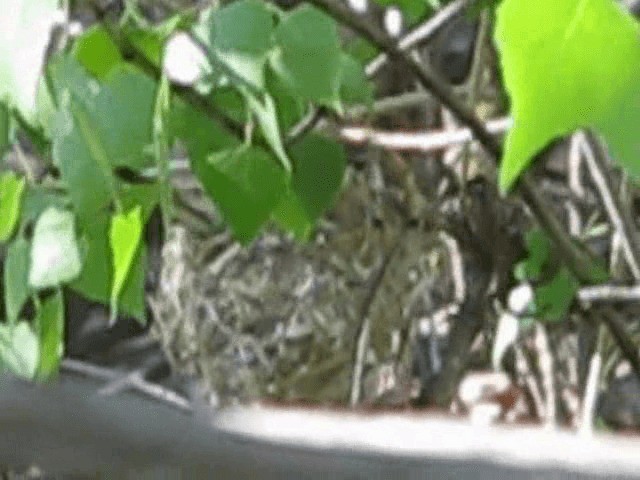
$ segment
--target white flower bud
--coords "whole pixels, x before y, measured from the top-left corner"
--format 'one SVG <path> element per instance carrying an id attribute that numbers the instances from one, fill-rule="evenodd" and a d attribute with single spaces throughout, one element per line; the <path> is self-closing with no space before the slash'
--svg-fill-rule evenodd
<path id="1" fill-rule="evenodd" d="M 173 35 L 167 42 L 165 46 L 163 69 L 167 76 L 172 82 L 183 85 L 188 86 L 195 84 L 202 76 L 207 66 L 207 58 L 201 47 L 195 43 L 189 35 L 183 32 L 180 32 Z"/>
<path id="2" fill-rule="evenodd" d="M 401 11 L 396 7 L 391 7 L 386 10 L 384 18 L 384 25 L 387 32 L 391 37 L 398 37 L 402 30 L 403 24 L 403 20 Z"/>
<path id="3" fill-rule="evenodd" d="M 367 11 L 368 7 L 368 0 L 348 0 L 348 4 L 351 9 L 355 12 L 361 14 L 365 13 Z"/>
<path id="4" fill-rule="evenodd" d="M 534 293 L 530 284 L 526 283 L 522 283 L 511 290 L 508 299 L 508 307 L 511 312 L 517 315 L 521 315 L 526 312 L 527 309 L 534 299 Z"/>

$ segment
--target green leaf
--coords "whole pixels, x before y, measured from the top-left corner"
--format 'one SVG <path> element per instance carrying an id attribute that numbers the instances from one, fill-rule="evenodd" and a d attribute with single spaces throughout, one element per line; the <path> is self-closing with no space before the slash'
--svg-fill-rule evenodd
<path id="1" fill-rule="evenodd" d="M 294 173 L 292 179 L 292 189 L 300 201 L 302 207 L 311 221 L 315 221 L 325 210 L 331 206 L 342 184 L 346 165 L 346 155 L 341 145 L 324 137 L 316 135 L 309 135 L 291 147 L 291 155 L 294 160 Z"/>
<path id="2" fill-rule="evenodd" d="M 113 41 L 107 30 L 102 25 L 94 25 L 85 31 L 80 37 L 76 39 L 72 50 L 72 54 L 87 71 L 97 78 L 103 78 L 124 61 L 117 46 Z"/>
<path id="3" fill-rule="evenodd" d="M 72 280 L 78 276 L 82 268 L 82 264 L 76 239 L 74 215 L 70 212 L 51 207 L 44 211 L 37 221 L 34 230 L 31 253 L 31 258 L 29 274 L 29 285 L 36 289 L 40 289 L 58 286 Z"/>
<path id="4" fill-rule="evenodd" d="M 140 28 L 136 26 L 128 25 L 123 31 L 129 42 L 143 54 L 151 63 L 157 67 L 160 67 L 162 63 L 163 51 L 163 44 L 166 39 L 159 36 L 151 30 Z"/>
<path id="5" fill-rule="evenodd" d="M 62 110 L 56 115 L 53 142 L 53 156 L 69 189 L 69 193 L 81 221 L 90 221 L 93 216 L 111 202 L 119 203 L 120 198 L 112 168 L 125 167 L 135 171 L 152 165 L 152 157 L 148 151 L 152 143 L 152 124 L 155 89 L 154 83 L 141 73 L 125 68 L 118 68 L 109 75 L 105 85 L 100 86 L 69 57 L 57 63 L 53 73 L 62 101 Z"/>
<path id="6" fill-rule="evenodd" d="M 25 186 L 25 179 L 11 172 L 6 172 L 0 176 L 0 243 L 8 240 L 12 235 L 20 217 L 20 213 L 21 203 Z"/>
<path id="7" fill-rule="evenodd" d="M 152 79 L 124 64 L 115 67 L 105 79 L 105 83 L 97 83 L 72 57 L 63 57 L 52 68 L 53 82 L 60 98 L 69 97 L 67 110 L 74 114 L 75 107 L 86 115 L 86 127 L 95 131 L 85 142 L 99 142 L 98 148 L 103 149 L 111 167 L 125 167 L 136 170 L 151 166 L 153 161 L 147 147 L 152 144 L 152 123 L 157 85 Z M 63 124 L 61 130 L 70 128 Z M 85 128 L 80 125 L 73 125 L 78 128 Z"/>
<path id="8" fill-rule="evenodd" d="M 39 347 L 38 338 L 27 322 L 22 321 L 15 325 L 10 325 L 0 324 L 0 370 L 8 371 L 13 374 L 28 379 L 33 379 L 36 373 L 39 362 Z"/>
<path id="9" fill-rule="evenodd" d="M 263 2 L 258 0 L 241 0 L 232 3 L 218 10 L 211 11 L 203 20 L 204 24 L 196 28 L 196 33 L 208 48 L 209 54 L 216 65 L 220 67 L 232 80 L 261 91 L 264 86 L 264 69 L 267 59 L 267 53 L 272 47 L 273 17 Z"/>
<path id="10" fill-rule="evenodd" d="M 373 102 L 373 88 L 371 84 L 368 80 L 361 64 L 356 59 L 349 55 L 343 54 L 341 58 L 340 100 L 347 104 L 360 104 L 371 105 Z"/>
<path id="11" fill-rule="evenodd" d="M 112 219 L 109 234 L 109 239 L 113 262 L 113 276 L 110 305 L 112 318 L 114 321 L 117 316 L 118 299 L 131 270 L 134 259 L 142 239 L 143 227 L 141 215 L 141 208 L 138 206 L 128 212 L 115 215 Z"/>
<path id="12" fill-rule="evenodd" d="M 358 36 L 345 44 L 344 48 L 345 52 L 359 62 L 366 64 L 375 58 L 379 52 L 378 49 L 366 40 Z"/>
<path id="13" fill-rule="evenodd" d="M 37 335 L 39 340 L 39 361 L 37 369 L 37 377 L 43 380 L 49 379 L 57 373 L 64 353 L 64 322 L 65 316 L 63 296 L 61 291 L 57 290 L 54 294 L 50 296 L 43 302 L 38 311 L 35 322 Z"/>
<path id="14" fill-rule="evenodd" d="M 147 184 L 125 184 L 122 188 L 122 206 L 124 210 L 130 210 L 136 207 L 141 207 L 141 213 L 142 223 L 146 224 L 160 202 L 161 194 L 161 187 L 156 183 L 149 183 Z"/>
<path id="15" fill-rule="evenodd" d="M 273 27 L 273 18 L 263 2 L 258 0 L 240 0 L 230 4 L 223 8 L 214 12 L 212 16 L 213 37 L 216 47 L 222 50 L 236 51 L 248 54 L 265 54 L 271 46 L 271 38 Z"/>
<path id="16" fill-rule="evenodd" d="M 275 102 L 271 96 L 267 94 L 263 95 L 261 100 L 246 90 L 242 90 L 246 98 L 250 109 L 255 116 L 267 142 L 275 154 L 286 171 L 291 171 L 291 162 L 285 150 L 277 114 Z"/>
<path id="17" fill-rule="evenodd" d="M 153 159 L 149 152 L 149 146 L 153 144 L 152 125 L 157 87 L 157 83 L 145 75 L 135 70 L 123 66 L 115 70 L 108 76 L 106 84 L 96 99 L 96 103 L 91 110 L 100 135 L 104 140 L 113 167 L 125 167 L 135 170 L 140 170 L 153 164 Z"/>
<path id="18" fill-rule="evenodd" d="M 305 211 L 298 196 L 290 189 L 289 189 L 272 214 L 273 220 L 284 230 L 294 235 L 297 240 L 302 241 L 308 240 L 314 226 L 314 222 L 309 217 Z"/>
<path id="19" fill-rule="evenodd" d="M 25 303 L 29 297 L 31 291 L 28 280 L 29 276 L 29 256 L 31 245 L 26 239 L 20 237 L 15 240 L 9 245 L 5 261 L 4 274 L 5 305 L 8 321 L 12 324 L 16 322 Z"/>
<path id="20" fill-rule="evenodd" d="M 334 103 L 339 93 L 342 61 L 339 39 L 335 22 L 329 17 L 313 7 L 304 5 L 288 13 L 276 29 L 275 36 L 278 48 L 270 57 L 272 66 L 290 88 L 306 99 L 330 105 Z"/>
<path id="21" fill-rule="evenodd" d="M 71 199 L 79 218 L 82 222 L 89 221 L 101 210 L 105 208 L 113 201 L 117 203 L 118 199 L 116 180 L 109 163 L 109 156 L 98 133 L 92 126 L 91 118 L 79 107 L 68 104 L 69 110 L 59 111 L 54 118 L 54 135 L 53 152 L 54 162 L 59 166 L 62 178 L 67 187 Z"/>
<path id="22" fill-rule="evenodd" d="M 50 34 L 54 26 L 60 0 L 3 0 L 2 5 L 2 15 L 0 15 L 0 102 L 8 101 L 8 105 L 12 108 L 16 108 L 29 124 L 33 124 L 35 120 L 36 98 L 41 72 L 50 38 Z"/>
<path id="23" fill-rule="evenodd" d="M 213 52 L 214 61 L 217 65 L 223 67 L 223 71 L 228 74 L 232 82 L 238 86 L 246 86 L 255 91 L 261 91 L 264 87 L 265 82 L 264 75 L 264 66 L 266 63 L 266 55 L 257 59 L 232 52 Z"/>
<path id="24" fill-rule="evenodd" d="M 636 128 L 640 120 L 640 31 L 637 22 L 615 2 L 608 0 L 540 0 L 534 3 L 523 0 L 504 0 L 498 9 L 495 37 L 500 52 L 504 80 L 511 100 L 514 125 L 507 137 L 500 173 L 500 186 L 503 191 L 509 190 L 538 152 L 553 139 L 567 134 L 579 128 L 587 127 L 598 129 L 609 143 L 615 157 L 633 174 L 640 175 L 640 142 Z"/>
<path id="25" fill-rule="evenodd" d="M 535 296 L 536 314 L 549 321 L 559 321 L 565 319 L 570 307 L 574 300 L 575 295 L 579 287 L 579 283 L 566 267 L 562 267 L 551 281 L 535 289 Z"/>
<path id="26" fill-rule="evenodd" d="M 528 252 L 528 257 L 517 265 L 515 269 L 516 278 L 521 281 L 526 281 L 537 280 L 541 277 L 546 266 L 550 259 L 552 245 L 551 241 L 542 229 L 532 229 L 527 232 L 525 238 L 526 247 Z"/>
<path id="27" fill-rule="evenodd" d="M 244 123 L 247 119 L 248 108 L 243 96 L 237 89 L 230 86 L 224 87 L 221 86 L 212 91 L 210 97 L 212 102 L 220 109 L 224 111 L 227 116 L 238 124 Z"/>
<path id="28" fill-rule="evenodd" d="M 304 118 L 308 111 L 308 103 L 292 92 L 274 72 L 269 70 L 266 77 L 267 92 L 272 98 L 276 107 L 277 123 L 280 127 L 280 131 L 288 131 L 300 121 Z"/>
<path id="29" fill-rule="evenodd" d="M 239 240 L 246 243 L 253 239 L 279 202 L 286 190 L 287 174 L 266 151 L 256 147 L 243 146 L 237 149 L 227 150 L 210 155 L 206 161 L 194 161 L 194 171 L 202 183 L 204 188 L 217 204 Z"/>
<path id="30" fill-rule="evenodd" d="M 93 223 L 85 226 L 83 233 L 83 241 L 86 246 L 85 262 L 80 276 L 70 284 L 71 288 L 87 298 L 94 301 L 109 305 L 111 300 L 112 270 L 111 252 L 109 244 L 109 234 L 110 216 L 103 214 L 95 219 Z M 119 303 L 119 310 L 135 318 L 144 324 L 146 320 L 144 297 L 144 288 L 146 257 L 146 246 L 141 245 L 125 282 Z"/>
<path id="31" fill-rule="evenodd" d="M 75 291 L 92 300 L 108 305 L 111 299 L 113 280 L 113 270 L 112 255 L 109 238 L 111 217 L 105 212 L 94 218 L 93 222 L 84 225 L 82 235 L 83 242 L 86 248 L 84 267 L 79 277 L 70 285 Z M 144 324 L 146 320 L 144 289 L 147 260 L 146 245 L 140 244 L 123 287 L 119 302 L 119 310 L 137 319 L 140 323 Z M 159 194 L 157 185 L 137 185 L 128 187 L 123 190 L 122 203 L 123 209 L 130 210 L 137 205 L 141 206 L 142 223 L 146 224 L 150 215 L 158 203 Z"/>
<path id="32" fill-rule="evenodd" d="M 340 145 L 323 137 L 315 135 L 309 135 L 294 145 L 291 150 L 291 154 L 294 161 L 294 168 L 290 186 L 287 192 L 273 213 L 273 219 L 284 229 L 291 232 L 300 240 L 306 240 L 317 220 L 332 204 L 342 184 L 346 165 L 346 157 L 344 151 Z"/>
<path id="33" fill-rule="evenodd" d="M 215 120 L 207 116 L 202 112 L 174 97 L 170 115 L 170 122 L 173 138 L 182 140 L 186 145 L 192 161 L 196 160 L 201 161 L 214 151 L 231 148 L 239 146 L 240 142 L 236 137 L 227 131 Z"/>

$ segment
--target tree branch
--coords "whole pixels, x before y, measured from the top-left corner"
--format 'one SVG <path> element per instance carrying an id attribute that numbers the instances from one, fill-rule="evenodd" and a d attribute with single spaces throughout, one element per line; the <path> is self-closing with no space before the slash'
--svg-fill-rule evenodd
<path id="1" fill-rule="evenodd" d="M 355 15 L 339 0 L 307 0 L 312 4 L 324 11 L 365 38 L 392 58 L 404 65 L 419 81 L 422 86 L 433 94 L 459 121 L 470 129 L 474 136 L 487 152 L 498 162 L 502 155 L 502 145 L 485 127 L 482 121 L 459 99 L 455 96 L 451 87 L 436 73 L 417 61 L 405 51 L 401 50 L 397 44 L 381 30 Z M 553 240 L 560 254 L 575 276 L 583 283 L 593 283 L 598 280 L 593 274 L 597 270 L 594 260 L 587 251 L 572 240 L 550 208 L 538 192 L 529 176 L 524 174 L 516 187 L 518 192 L 542 227 Z"/>

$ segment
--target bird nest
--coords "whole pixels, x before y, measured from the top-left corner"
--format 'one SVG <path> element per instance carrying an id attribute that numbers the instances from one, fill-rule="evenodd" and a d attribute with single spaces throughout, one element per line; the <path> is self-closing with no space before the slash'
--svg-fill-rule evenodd
<path id="1" fill-rule="evenodd" d="M 406 402 L 415 395 L 418 372 L 415 366 L 417 338 L 426 329 L 443 336 L 446 332 L 446 317 L 440 325 L 433 324 L 434 313 L 455 300 L 455 287 L 451 272 L 451 246 L 446 236 L 424 220 L 433 206 L 416 186 L 415 178 L 407 164 L 393 179 L 375 161 L 360 170 L 349 169 L 345 188 L 333 209 L 320 223 L 308 243 L 299 242 L 270 229 L 245 248 L 233 240 L 228 232 L 203 238 L 182 225 L 173 226 L 164 248 L 160 286 L 152 302 L 155 320 L 152 331 L 160 341 L 174 367 L 200 379 L 214 401 L 225 403 L 263 398 L 344 403 Z"/>

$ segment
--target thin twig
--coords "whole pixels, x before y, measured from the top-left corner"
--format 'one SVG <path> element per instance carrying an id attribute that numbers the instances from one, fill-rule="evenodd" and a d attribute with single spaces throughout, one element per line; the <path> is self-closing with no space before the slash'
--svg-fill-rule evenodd
<path id="1" fill-rule="evenodd" d="M 348 119 L 356 119 L 362 117 L 372 118 L 392 111 L 423 104 L 433 98 L 428 92 L 409 92 L 401 95 L 388 97 L 375 101 L 372 107 L 359 105 L 348 110 L 344 116 Z M 290 129 L 285 138 L 285 145 L 289 146 L 294 144 L 310 131 L 314 129 L 321 129 L 327 126 L 327 109 L 313 107 L 306 116 Z M 331 129 L 326 129 L 331 135 Z"/>
<path id="2" fill-rule="evenodd" d="M 454 288 L 454 301 L 458 304 L 462 304 L 466 298 L 467 287 L 465 279 L 465 274 L 464 263 L 458 241 L 452 236 L 441 230 L 439 237 L 449 254 L 451 272 Z"/>
<path id="3" fill-rule="evenodd" d="M 549 344 L 548 336 L 544 326 L 537 322 L 535 326 L 535 343 L 538 354 L 538 364 L 542 379 L 542 383 L 545 393 L 545 424 L 549 426 L 555 426 L 557 421 L 556 397 L 557 398 L 554 375 L 553 358 Z"/>
<path id="4" fill-rule="evenodd" d="M 285 145 L 291 145 L 295 143 L 310 131 L 314 129 L 326 114 L 326 109 L 320 108 L 312 107 L 308 114 L 294 126 L 290 130 L 286 135 L 285 141 Z"/>
<path id="5" fill-rule="evenodd" d="M 369 118 L 407 108 L 418 106 L 422 106 L 427 102 L 433 99 L 433 96 L 427 92 L 421 91 L 413 91 L 381 98 L 375 101 L 371 107 L 359 105 L 348 109 L 345 116 L 348 119 L 358 119 L 364 117 Z"/>
<path id="6" fill-rule="evenodd" d="M 640 240 L 630 212 L 624 206 L 615 193 L 613 183 L 608 172 L 607 163 L 608 155 L 598 138 L 592 133 L 586 133 L 582 138 L 582 150 L 591 175 L 608 217 L 614 229 L 620 236 L 626 261 L 635 280 L 640 282 Z"/>
<path id="7" fill-rule="evenodd" d="M 357 126 L 344 126 L 339 128 L 337 135 L 339 139 L 347 143 L 357 145 L 368 144 L 392 151 L 413 151 L 427 153 L 446 149 L 473 141 L 474 137 L 470 129 L 464 127 L 454 130 L 437 130 L 422 132 L 397 132 Z M 390 97 L 375 103 L 370 113 L 379 114 L 412 106 L 432 98 L 428 93 L 419 92 Z M 485 128 L 494 135 L 502 135 L 510 129 L 513 122 L 510 117 L 501 117 L 485 122 Z M 183 157 L 170 160 L 169 168 L 172 173 L 187 172 L 191 170 L 189 161 Z M 154 166 L 144 170 L 140 173 L 144 178 L 153 179 L 158 176 L 158 169 Z M 356 108 L 347 115 L 354 117 L 366 114 L 364 109 Z"/>
<path id="8" fill-rule="evenodd" d="M 593 423 L 599 384 L 602 370 L 602 350 L 605 332 L 603 323 L 598 326 L 598 338 L 596 347 L 589 364 L 589 369 L 582 406 L 582 410 L 579 431 L 583 435 L 591 435 L 593 432 Z"/>
<path id="9" fill-rule="evenodd" d="M 362 391 L 362 379 L 364 368 L 365 354 L 369 343 L 370 321 L 368 317 L 365 317 L 362 322 L 361 328 L 358 337 L 355 359 L 351 382 L 350 405 L 355 406 L 359 403 Z"/>
<path id="10" fill-rule="evenodd" d="M 586 200 L 586 190 L 582 173 L 584 162 L 582 152 L 583 137 L 579 134 L 571 136 L 569 142 L 570 146 L 568 154 L 567 182 L 571 196 L 565 202 L 565 208 L 567 212 L 569 232 L 573 237 L 580 237 L 583 233 L 583 219 L 575 200 L 581 203 Z"/>
<path id="11" fill-rule="evenodd" d="M 154 369 L 161 365 L 164 360 L 162 357 L 151 357 L 151 359 L 128 373 L 112 380 L 98 390 L 98 395 L 110 396 L 123 391 L 140 381 L 144 382 L 145 377 Z"/>
<path id="12" fill-rule="evenodd" d="M 90 363 L 78 360 L 67 358 L 62 361 L 61 368 L 63 371 L 67 371 L 83 375 L 87 377 L 103 381 L 107 380 L 108 381 L 112 380 L 121 376 L 122 372 L 111 368 L 103 367 Z"/>
<path id="13" fill-rule="evenodd" d="M 338 135 L 344 142 L 355 144 L 367 144 L 395 151 L 402 151 L 431 152 L 446 149 L 453 146 L 466 144 L 474 140 L 473 134 L 469 128 L 462 128 L 455 130 L 442 130 L 422 132 L 401 132 L 378 130 L 364 127 L 347 126 L 340 128 Z M 494 135 L 500 135 L 506 132 L 512 125 L 512 120 L 509 116 L 496 119 L 486 122 L 486 130 Z"/>
<path id="14" fill-rule="evenodd" d="M 578 300 L 584 303 L 606 302 L 610 303 L 621 302 L 633 302 L 640 301 L 640 285 L 625 286 L 606 284 L 600 284 L 602 285 L 587 286 L 580 288 L 577 295 Z"/>
<path id="15" fill-rule="evenodd" d="M 128 385 L 129 388 L 145 395 L 155 400 L 184 411 L 191 411 L 191 405 L 188 400 L 174 392 L 159 385 L 153 384 L 142 379 L 138 379 Z M 122 377 L 122 372 L 108 368 L 77 360 L 71 359 L 64 359 L 61 366 L 63 370 L 81 374 L 94 379 L 113 382 Z"/>

